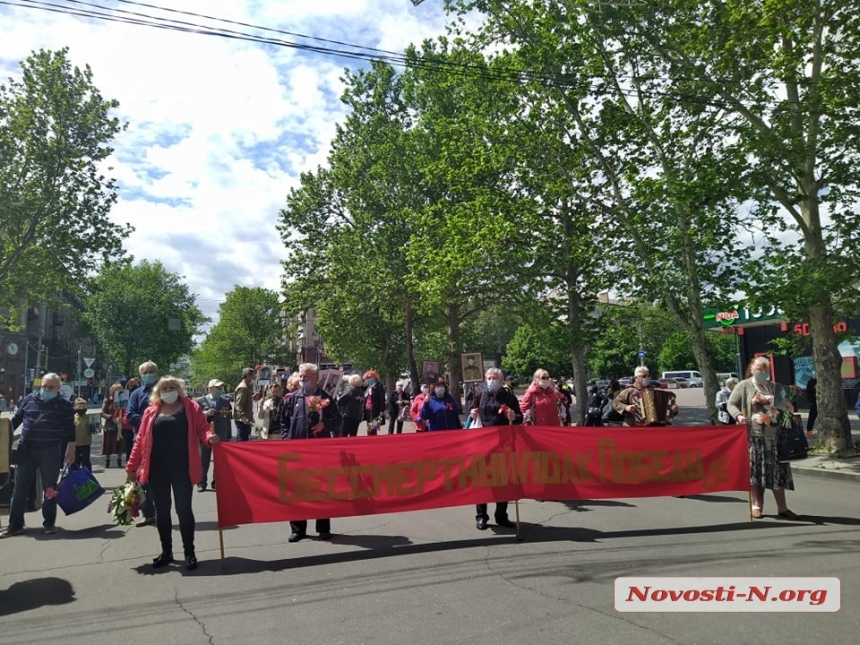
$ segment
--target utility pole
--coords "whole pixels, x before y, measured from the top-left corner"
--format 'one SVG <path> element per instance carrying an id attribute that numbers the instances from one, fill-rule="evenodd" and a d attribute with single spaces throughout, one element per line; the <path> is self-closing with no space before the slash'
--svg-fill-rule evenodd
<path id="1" fill-rule="evenodd" d="M 79 346 L 77 354 L 77 359 L 76 370 L 77 372 L 76 377 L 77 397 L 80 397 L 80 384 L 82 375 L 81 364 L 81 357 L 82 351 L 80 345 Z"/>

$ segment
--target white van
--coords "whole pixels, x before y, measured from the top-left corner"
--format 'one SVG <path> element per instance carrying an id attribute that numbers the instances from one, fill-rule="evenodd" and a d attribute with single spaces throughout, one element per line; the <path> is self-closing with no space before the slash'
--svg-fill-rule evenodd
<path id="1" fill-rule="evenodd" d="M 699 388 L 703 387 L 703 381 L 700 372 L 691 370 L 681 370 L 677 371 L 671 371 L 663 372 L 662 377 L 663 379 L 676 378 L 683 378 L 687 380 L 689 388 Z"/>
<path id="2" fill-rule="evenodd" d="M 717 373 L 716 375 L 718 382 L 721 387 L 724 385 L 725 381 L 730 378 L 739 379 L 738 374 L 734 373 Z"/>

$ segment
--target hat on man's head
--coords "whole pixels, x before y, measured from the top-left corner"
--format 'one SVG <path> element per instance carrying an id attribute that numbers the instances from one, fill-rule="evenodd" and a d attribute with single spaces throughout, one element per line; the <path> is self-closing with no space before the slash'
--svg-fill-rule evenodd
<path id="1" fill-rule="evenodd" d="M 208 384 L 208 388 L 223 386 L 224 386 L 224 382 L 218 379 L 211 379 Z"/>

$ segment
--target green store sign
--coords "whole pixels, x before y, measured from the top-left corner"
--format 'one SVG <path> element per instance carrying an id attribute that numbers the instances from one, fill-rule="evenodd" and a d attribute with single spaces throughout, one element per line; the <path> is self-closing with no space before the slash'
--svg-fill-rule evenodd
<path id="1" fill-rule="evenodd" d="M 775 306 L 767 310 L 755 310 L 745 307 L 727 310 L 706 309 L 703 317 L 706 330 L 720 327 L 733 327 L 757 324 L 762 324 L 784 320 L 784 313 Z"/>

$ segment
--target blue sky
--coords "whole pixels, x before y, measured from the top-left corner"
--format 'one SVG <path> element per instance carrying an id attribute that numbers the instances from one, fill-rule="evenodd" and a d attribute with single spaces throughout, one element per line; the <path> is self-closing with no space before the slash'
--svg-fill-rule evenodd
<path id="1" fill-rule="evenodd" d="M 278 212 L 302 172 L 324 165 L 330 141 L 346 112 L 338 99 L 343 88 L 340 79 L 346 66 L 354 70 L 362 62 L 269 45 L 94 20 L 5 5 L 0 8 L 0 77 L 4 83 L 17 73 L 17 64 L 34 50 L 69 47 L 73 64 L 92 67 L 95 83 L 105 97 L 120 101 L 118 115 L 129 127 L 116 139 L 110 174 L 118 180 L 119 200 L 112 212 L 113 220 L 132 224 L 136 230 L 127 242 L 127 251 L 137 259 L 161 260 L 169 270 L 182 274 L 205 314 L 213 318 L 224 295 L 236 285 L 279 288 L 285 252 L 275 228 Z M 150 4 L 392 51 L 444 33 L 443 0 L 428 0 L 416 7 L 408 0 L 281 0 L 274 2 L 231 0 L 150 0 Z M 93 0 L 94 4 L 214 25 L 213 22 L 107 0 Z"/>

